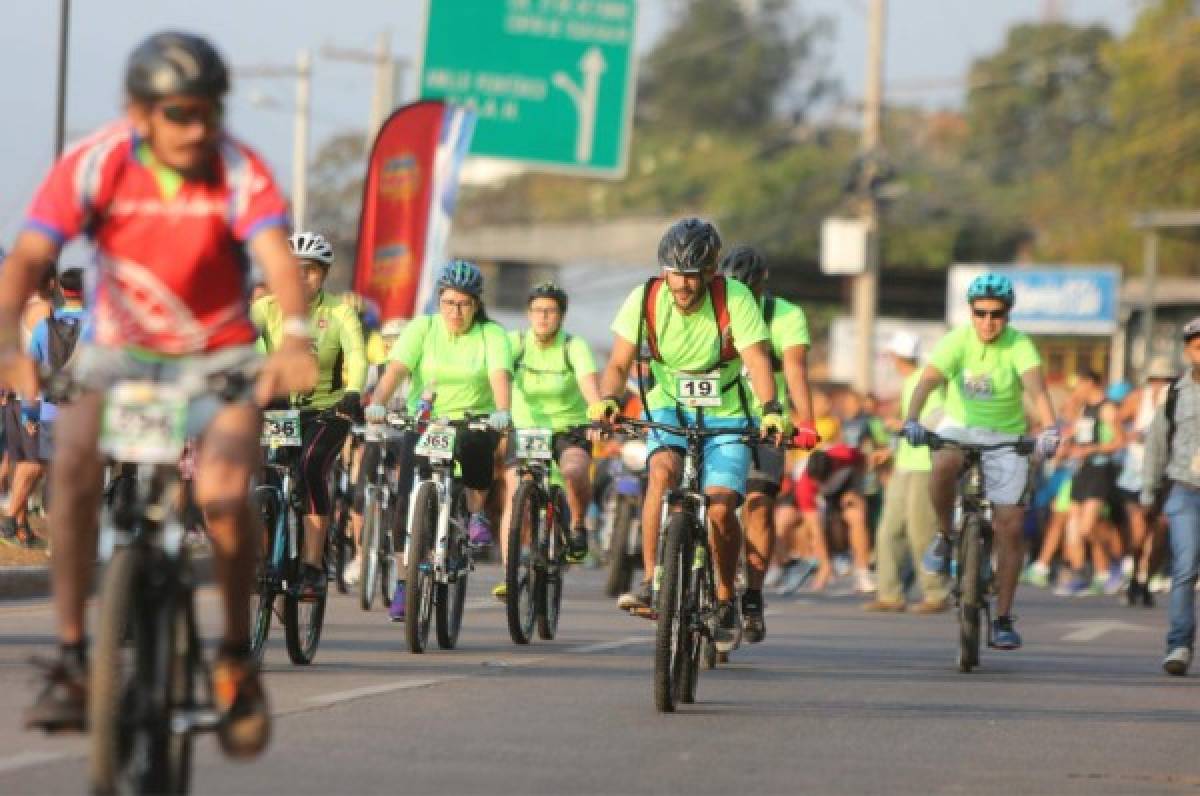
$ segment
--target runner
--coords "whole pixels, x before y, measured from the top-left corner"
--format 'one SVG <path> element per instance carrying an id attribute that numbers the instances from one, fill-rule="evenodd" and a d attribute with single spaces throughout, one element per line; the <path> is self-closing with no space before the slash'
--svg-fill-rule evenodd
<path id="1" fill-rule="evenodd" d="M 763 411 L 760 426 L 764 437 L 781 435 L 785 427 L 783 407 L 777 399 L 768 343 L 768 332 L 752 293 L 743 284 L 715 273 L 722 241 L 712 223 L 689 217 L 670 226 L 659 245 L 658 261 L 664 273 L 631 292 L 613 323 L 614 347 L 600 384 L 605 398 L 589 407 L 589 416 L 596 421 L 612 420 L 620 410 L 619 397 L 644 341 L 650 352 L 655 385 L 644 401 L 650 420 L 681 425 L 696 425 L 699 412 L 683 406 L 687 393 L 703 397 L 704 423 L 709 428 L 741 428 L 753 423 L 746 388 L 741 376 L 743 362 Z M 720 652 L 732 649 L 737 629 L 733 587 L 743 541 L 736 510 L 745 492 L 751 451 L 732 438 L 714 437 L 705 444 L 702 480 L 710 502 L 708 509 L 717 574 L 718 622 L 716 643 Z M 667 490 L 677 486 L 681 477 L 683 439 L 654 431 L 648 437 L 649 473 L 642 514 L 645 579 L 636 591 L 622 595 L 617 604 L 621 609 L 649 613 L 662 503 Z"/>
<path id="2" fill-rule="evenodd" d="M 812 401 L 808 380 L 807 355 L 810 342 L 805 314 L 800 307 L 765 292 L 769 271 L 766 260 L 752 246 L 735 246 L 722 259 L 719 272 L 746 285 L 755 296 L 768 331 L 777 394 L 787 416 L 790 402 L 790 414 L 795 424 L 794 441 L 799 448 L 813 449 L 819 441 L 813 422 Z M 766 634 L 762 589 L 767 568 L 772 560 L 776 535 L 775 508 L 785 469 L 785 452 L 776 445 L 761 443 L 756 447 L 747 481 L 747 495 L 742 510 L 746 541 L 747 587 L 742 597 L 743 634 L 749 643 L 762 642 Z M 761 409 L 756 402 L 751 407 L 760 415 Z"/>
<path id="3" fill-rule="evenodd" d="M 1054 412 L 1044 380 L 1038 353 L 1031 339 L 1007 325 L 1015 299 L 1012 283 L 1006 276 L 990 273 L 977 277 L 969 286 L 966 297 L 971 309 L 971 322 L 948 333 L 936 347 L 911 398 L 903 431 L 909 445 L 926 445 L 929 434 L 919 421 L 929 396 L 938 388 L 948 384 L 944 419 L 937 429 L 938 435 L 968 443 L 987 444 L 1014 439 L 1028 429 L 1022 394 L 1031 393 L 1042 429 L 1037 439 L 1037 453 L 1052 457 L 1060 442 Z M 998 649 L 1019 649 L 1022 640 L 1013 626 L 1012 605 L 1024 555 L 1022 529 L 1029 464 L 1013 450 L 993 451 L 983 456 L 985 493 L 993 505 L 993 525 L 997 558 L 998 615 L 993 622 L 993 643 Z M 950 532 L 958 478 L 962 468 L 963 454 L 947 449 L 934 454 L 930 493 L 940 522 L 940 530 L 924 556 L 923 565 L 930 573 L 947 572 L 950 545 L 945 535 Z"/>
<path id="4" fill-rule="evenodd" d="M 183 32 L 151 35 L 131 55 L 126 73 L 127 117 L 84 139 L 56 163 L 35 195 L 25 226 L 3 267 L 0 283 L 0 376 L 28 398 L 37 394 L 37 375 L 20 348 L 19 319 L 24 303 L 66 242 L 86 232 L 95 244 L 97 257 L 91 331 L 72 369 L 84 392 L 56 418 L 56 456 L 52 464 L 50 526 L 55 553 L 51 562 L 60 649 L 56 661 L 46 666 L 45 687 L 25 716 L 26 726 L 49 730 L 83 730 L 87 690 L 84 609 L 95 559 L 102 462 L 96 449 L 104 391 L 117 380 L 136 378 L 173 382 L 183 375 L 240 371 L 256 365 L 255 332 L 247 314 L 245 245 L 259 263 L 284 312 L 285 341 L 263 366 L 257 390 L 259 400 L 312 386 L 315 374 L 299 273 L 286 241 L 286 203 L 257 155 L 222 132 L 222 100 L 228 89 L 228 72 L 220 56 L 206 40 Z M 219 408 L 202 437 L 196 461 L 195 495 L 212 536 L 218 586 L 224 599 L 224 634 L 212 671 L 215 704 L 224 717 L 218 735 L 226 754 L 252 757 L 264 748 L 269 737 L 269 710 L 259 676 L 249 657 L 249 604 L 254 558 L 248 539 L 254 522 L 247 495 L 258 457 L 260 411 L 248 402 Z"/>

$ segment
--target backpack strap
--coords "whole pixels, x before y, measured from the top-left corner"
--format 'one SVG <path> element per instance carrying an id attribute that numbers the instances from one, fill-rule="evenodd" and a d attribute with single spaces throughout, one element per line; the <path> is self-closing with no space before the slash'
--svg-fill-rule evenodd
<path id="1" fill-rule="evenodd" d="M 768 333 L 770 333 L 770 327 L 776 312 L 777 301 L 776 297 L 770 294 L 765 294 L 763 301 L 763 317 L 764 323 L 768 328 Z M 773 345 L 769 345 L 770 351 L 769 350 L 773 371 L 779 373 L 783 371 L 783 361 L 775 352 Z"/>
<path id="2" fill-rule="evenodd" d="M 657 342 L 657 299 L 664 281 L 661 277 L 651 277 L 644 285 L 640 322 L 638 328 L 637 353 L 638 359 L 642 357 L 642 346 L 643 340 L 648 347 L 651 359 L 662 362 Z"/>
<path id="3" fill-rule="evenodd" d="M 709 286 L 720 343 L 720 365 L 738 358 L 731 331 L 731 323 L 727 295 L 727 277 L 719 276 L 711 281 Z"/>
<path id="4" fill-rule="evenodd" d="M 563 354 L 564 362 L 567 372 L 574 374 L 575 370 L 570 357 L 570 345 L 574 337 L 569 333 L 564 333 L 563 348 Z"/>

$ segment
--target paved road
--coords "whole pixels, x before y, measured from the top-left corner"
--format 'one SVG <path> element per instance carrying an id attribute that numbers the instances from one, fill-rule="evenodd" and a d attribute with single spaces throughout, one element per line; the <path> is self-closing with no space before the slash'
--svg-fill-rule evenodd
<path id="1" fill-rule="evenodd" d="M 486 568 L 474 579 L 460 650 L 413 656 L 402 650 L 402 631 L 344 598 L 335 598 L 316 663 L 304 669 L 289 665 L 279 637 L 273 639 L 266 657 L 276 722 L 273 745 L 262 759 L 250 766 L 225 762 L 210 737 L 200 740 L 195 790 L 200 793 L 523 793 L 1192 793 L 1200 791 L 1200 756 L 1195 753 L 1200 716 L 1200 678 L 1168 678 L 1158 669 L 1163 611 L 1127 610 L 1109 599 L 1059 600 L 1027 588 L 1020 605 L 1026 649 L 1013 653 L 986 652 L 983 669 L 969 676 L 956 673 L 951 618 L 864 615 L 853 596 L 822 595 L 770 601 L 767 642 L 737 652 L 731 665 L 702 675 L 698 704 L 671 716 L 654 713 L 650 687 L 650 623 L 621 615 L 603 598 L 596 573 L 573 571 L 559 640 L 517 649 L 507 638 L 502 609 L 485 596 L 496 570 Z M 84 780 L 83 740 L 47 740 L 18 731 L 16 717 L 31 695 L 27 659 L 50 643 L 48 605 L 36 602 L 0 606 L 0 793 L 79 793 Z M 215 600 L 207 593 L 201 603 L 210 626 Z"/>

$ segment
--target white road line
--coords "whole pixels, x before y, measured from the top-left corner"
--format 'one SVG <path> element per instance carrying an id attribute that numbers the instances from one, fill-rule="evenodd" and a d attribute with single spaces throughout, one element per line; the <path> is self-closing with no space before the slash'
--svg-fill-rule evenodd
<path id="1" fill-rule="evenodd" d="M 427 687 L 455 680 L 463 679 L 463 676 L 446 676 L 434 678 L 410 678 L 390 683 L 363 687 L 313 697 L 306 700 L 307 705 L 317 707 L 326 707 L 363 698 L 402 690 Z"/>
<path id="2" fill-rule="evenodd" d="M 486 667 L 503 668 L 509 668 L 530 665 L 545 660 L 545 656 L 532 656 L 526 657 L 499 659 L 485 661 L 481 664 Z"/>
<path id="3" fill-rule="evenodd" d="M 612 641 L 595 643 L 591 644 L 568 648 L 562 651 L 567 654 L 587 654 L 606 651 L 636 644 L 644 643 L 648 643 L 653 640 L 650 636 L 640 635 Z"/>
<path id="4" fill-rule="evenodd" d="M 0 774 L 8 773 L 25 768 L 82 756 L 84 755 L 64 752 L 25 752 L 8 758 L 0 758 Z"/>
<path id="5" fill-rule="evenodd" d="M 1132 624 L 1116 620 L 1086 620 L 1069 623 L 1066 625 L 1077 629 L 1061 637 L 1062 642 L 1088 642 L 1096 640 L 1110 632 L 1117 631 L 1139 631 L 1152 629 L 1145 626 Z"/>

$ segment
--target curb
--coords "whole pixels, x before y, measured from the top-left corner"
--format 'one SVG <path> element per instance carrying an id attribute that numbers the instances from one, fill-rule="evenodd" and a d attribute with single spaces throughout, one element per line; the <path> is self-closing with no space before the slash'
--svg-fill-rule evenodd
<path id="1" fill-rule="evenodd" d="M 0 601 L 24 599 L 46 598 L 51 595 L 49 566 L 31 566 L 0 566 Z M 213 562 L 211 554 L 195 555 L 191 562 L 194 575 L 199 583 L 209 583 L 213 577 Z M 98 564 L 93 575 L 93 584 L 95 588 L 99 585 L 103 567 Z"/>

